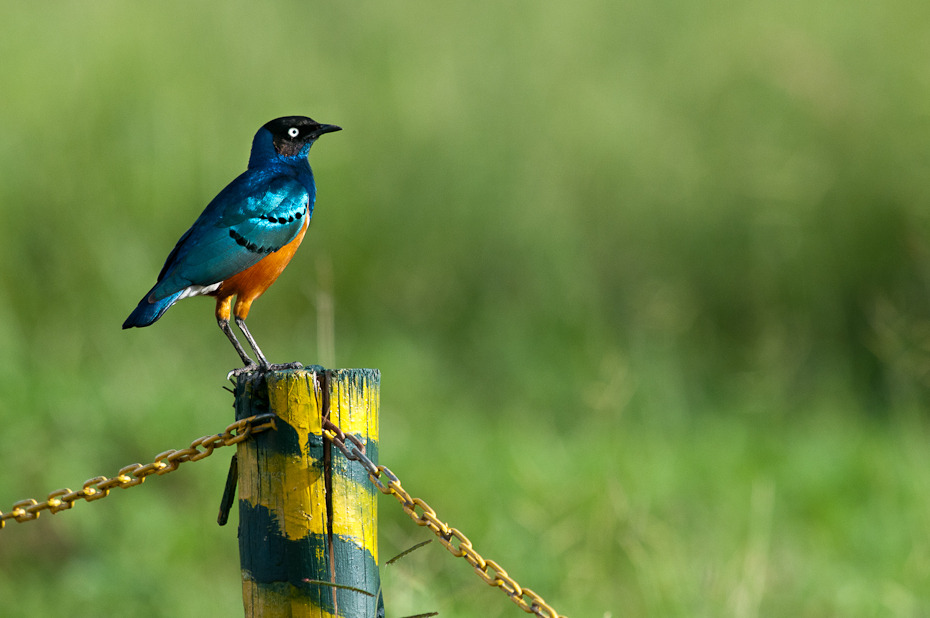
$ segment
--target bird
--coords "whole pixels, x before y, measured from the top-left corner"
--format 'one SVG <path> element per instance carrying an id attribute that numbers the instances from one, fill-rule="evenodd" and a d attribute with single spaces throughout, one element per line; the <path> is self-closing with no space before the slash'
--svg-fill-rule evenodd
<path id="1" fill-rule="evenodd" d="M 153 286 L 123 323 L 122 329 L 152 325 L 175 303 L 185 298 L 204 295 L 216 298 L 215 314 L 218 325 L 239 354 L 244 366 L 229 372 L 231 376 L 258 370 L 264 372 L 277 369 L 299 367 L 299 363 L 273 365 L 268 362 L 245 323 L 253 302 L 269 288 L 291 260 L 306 233 L 314 208 L 316 188 L 308 157 L 310 148 L 321 135 L 342 130 L 340 126 L 319 123 L 306 116 L 287 116 L 268 121 L 254 135 L 247 169 L 217 194 L 170 252 Z M 232 316 L 258 360 L 252 360 L 238 340 L 229 324 Z"/>

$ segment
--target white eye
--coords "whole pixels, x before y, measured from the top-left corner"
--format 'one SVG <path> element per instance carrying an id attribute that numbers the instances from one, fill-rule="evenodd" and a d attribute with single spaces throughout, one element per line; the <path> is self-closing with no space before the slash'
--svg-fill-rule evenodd
<path id="1" fill-rule="evenodd" d="M 289 137 L 294 138 L 296 138 L 299 134 L 299 129 L 295 127 L 292 127 L 288 129 L 288 133 Z"/>

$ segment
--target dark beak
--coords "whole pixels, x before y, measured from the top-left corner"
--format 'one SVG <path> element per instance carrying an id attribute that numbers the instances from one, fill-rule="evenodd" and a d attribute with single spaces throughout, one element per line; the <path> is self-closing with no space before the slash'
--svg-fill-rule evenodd
<path id="1" fill-rule="evenodd" d="M 342 128 L 338 126 L 329 124 L 321 124 L 314 130 L 312 134 L 314 139 L 319 138 L 322 134 L 334 132 L 342 130 Z"/>

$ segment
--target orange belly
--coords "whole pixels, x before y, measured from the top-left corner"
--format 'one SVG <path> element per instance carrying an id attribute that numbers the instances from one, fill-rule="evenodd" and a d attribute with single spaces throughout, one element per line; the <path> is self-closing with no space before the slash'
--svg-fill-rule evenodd
<path id="1" fill-rule="evenodd" d="M 267 256 L 249 268 L 223 281 L 220 286 L 212 295 L 216 296 L 216 318 L 229 321 L 232 297 L 237 296 L 233 312 L 236 317 L 243 319 L 247 318 L 252 302 L 264 293 L 283 271 L 292 258 L 303 239 L 311 217 L 307 216 L 304 224 L 297 236 L 291 242 Z"/>

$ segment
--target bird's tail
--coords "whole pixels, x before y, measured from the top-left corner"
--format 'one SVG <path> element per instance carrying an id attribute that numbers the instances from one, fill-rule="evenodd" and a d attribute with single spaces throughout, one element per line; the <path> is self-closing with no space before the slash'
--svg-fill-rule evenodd
<path id="1" fill-rule="evenodd" d="M 149 326 L 160 318 L 179 298 L 183 294 L 183 290 L 164 298 L 156 301 L 150 301 L 148 295 L 141 300 L 137 306 L 124 322 L 121 328 L 126 329 L 134 327 L 142 327 Z"/>

